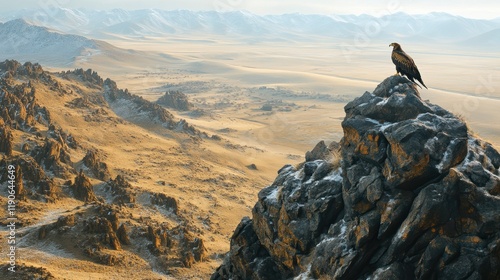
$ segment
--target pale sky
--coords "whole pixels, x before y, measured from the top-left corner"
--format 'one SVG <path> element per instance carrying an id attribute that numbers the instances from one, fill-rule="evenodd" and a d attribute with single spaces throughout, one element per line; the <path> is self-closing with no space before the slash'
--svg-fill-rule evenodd
<path id="1" fill-rule="evenodd" d="M 176 9 L 228 11 L 233 10 L 244 10 L 261 15 L 266 14 L 301 13 L 306 14 L 360 14 L 383 15 L 399 12 L 405 12 L 411 14 L 419 14 L 433 12 L 442 12 L 474 18 L 484 18 L 488 19 L 500 17 L 500 0 L 478 0 L 472 1 L 458 0 L 454 1 L 442 0 L 388 0 L 380 1 L 358 0 L 312 0 L 308 1 L 302 0 L 179 0 L 175 1 L 167 0 L 141 0 L 137 1 L 125 0 L 87 0 L 83 1 L 65 0 L 23 0 L 19 1 L 5 0 L 0 0 L 0 10 L 5 11 L 26 8 L 50 9 L 54 7 L 99 9 L 104 10 L 116 8 L 131 9 L 144 9 L 153 8 L 169 10 Z"/>

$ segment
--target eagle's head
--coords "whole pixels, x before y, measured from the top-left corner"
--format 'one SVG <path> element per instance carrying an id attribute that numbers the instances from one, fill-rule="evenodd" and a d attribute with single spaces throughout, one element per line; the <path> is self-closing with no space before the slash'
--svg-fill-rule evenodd
<path id="1" fill-rule="evenodd" d="M 401 46 L 397 43 L 393 42 L 395 43 L 391 43 L 389 46 L 391 47 L 392 45 L 393 49 L 394 50 L 401 50 Z"/>

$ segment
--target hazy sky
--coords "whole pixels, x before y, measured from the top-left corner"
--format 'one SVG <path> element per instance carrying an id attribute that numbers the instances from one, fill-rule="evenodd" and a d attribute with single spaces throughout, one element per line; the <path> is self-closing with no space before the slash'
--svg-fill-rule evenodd
<path id="1" fill-rule="evenodd" d="M 95 9 L 110 9 L 114 8 L 135 9 L 155 8 L 164 9 L 216 10 L 220 11 L 235 10 L 246 10 L 258 14 L 278 14 L 299 12 L 304 13 L 335 14 L 361 14 L 382 15 L 400 11 L 415 14 L 434 12 L 445 12 L 475 18 L 493 18 L 500 17 L 500 0 L 478 0 L 472 1 L 458 0 L 454 1 L 438 0 L 386 0 L 380 1 L 358 0 L 312 0 L 308 1 L 302 0 L 179 0 L 175 1 L 167 0 L 87 0 L 83 1 L 65 0 L 24 0 L 18 1 L 0 0 L 0 10 L 4 11 L 25 8 L 36 8 L 49 9 L 55 6 L 70 8 L 79 8 L 83 7 Z"/>

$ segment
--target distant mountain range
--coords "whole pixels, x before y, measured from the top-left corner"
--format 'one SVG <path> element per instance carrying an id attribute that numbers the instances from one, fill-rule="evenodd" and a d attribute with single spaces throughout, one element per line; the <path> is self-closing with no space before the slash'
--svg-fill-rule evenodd
<path id="1" fill-rule="evenodd" d="M 228 12 L 175 10 L 170 11 L 151 9 L 130 11 L 119 9 L 105 11 L 69 9 L 59 8 L 50 11 L 30 10 L 21 10 L 16 12 L 0 13 L 0 21 L 6 21 L 21 18 L 35 25 L 42 26 L 68 33 L 103 39 L 115 36 L 154 36 L 174 34 L 211 35 L 229 35 L 238 38 L 250 38 L 264 40 L 286 39 L 295 40 L 311 40 L 316 36 L 345 39 L 367 37 L 371 39 L 390 40 L 396 38 L 403 38 L 407 41 L 427 39 L 431 42 L 451 43 L 464 41 L 485 34 L 500 27 L 500 19 L 487 20 L 471 19 L 444 13 L 433 13 L 421 15 L 411 15 L 404 13 L 396 13 L 379 17 L 367 15 L 315 15 L 297 14 L 270 15 L 262 16 L 242 11 Z"/>
<path id="2" fill-rule="evenodd" d="M 261 16 L 245 12 L 198 12 L 183 10 L 168 11 L 160 10 L 143 10 L 129 11 L 117 9 L 108 11 L 57 9 L 48 14 L 42 11 L 23 10 L 7 14 L 0 13 L 0 30 L 0 60 L 9 59 L 38 62 L 47 65 L 64 67 L 84 64 L 88 61 L 102 54 L 108 54 L 106 59 L 141 63 L 146 56 L 153 62 L 164 61 L 171 58 L 164 55 L 120 49 L 102 41 L 118 36 L 140 40 L 150 36 L 182 36 L 201 39 L 213 36 L 221 36 L 230 39 L 254 43 L 262 41 L 285 41 L 308 42 L 313 41 L 347 43 L 367 40 L 387 43 L 394 41 L 414 42 L 424 44 L 435 43 L 462 48 L 471 48 L 497 52 L 500 48 L 500 19 L 486 20 L 470 19 L 443 13 L 434 13 L 423 15 L 409 15 L 402 12 L 376 18 L 369 15 L 316 15 L 290 14 Z"/>
<path id="3" fill-rule="evenodd" d="M 31 60 L 43 63 L 49 63 L 52 65 L 62 65 L 71 64 L 76 57 L 83 56 L 92 55 L 100 52 L 100 46 L 107 43 L 92 40 L 82 36 L 65 34 L 45 27 L 31 25 L 21 18 L 4 23 L 0 23 L 0 59 L 18 59 L 22 61 L 27 61 Z"/>
<path id="4" fill-rule="evenodd" d="M 132 50 L 127 50 L 116 47 L 104 41 L 95 39 L 90 39 L 84 36 L 68 34 L 47 27 L 34 25 L 23 19 L 16 19 L 4 23 L 0 23 L 0 61 L 7 59 L 14 59 L 24 62 L 29 61 L 36 62 L 54 67 L 71 67 L 84 64 L 89 61 L 97 57 L 106 57 L 107 61 L 103 63 L 111 66 L 113 61 L 127 61 L 129 65 L 140 64 L 149 59 L 149 63 L 159 63 L 171 58 L 167 55 L 152 53 L 148 53 Z"/>

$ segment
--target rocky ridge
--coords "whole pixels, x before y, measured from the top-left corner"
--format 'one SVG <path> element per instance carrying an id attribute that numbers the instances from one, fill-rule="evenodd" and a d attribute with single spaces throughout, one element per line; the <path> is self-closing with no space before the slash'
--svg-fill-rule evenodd
<path id="1" fill-rule="evenodd" d="M 500 154 L 488 143 L 471 134 L 463 121 L 442 108 L 420 99 L 417 91 L 407 78 L 392 76 L 383 81 L 372 93 L 367 92 L 345 106 L 346 116 L 342 124 L 344 135 L 337 151 L 335 143 L 328 148 L 323 141 L 309 153 L 306 162 L 298 166 L 287 165 L 280 169 L 274 182 L 260 192 L 252 213 L 252 219 L 245 217 L 236 229 L 231 239 L 231 249 L 211 279 L 500 279 Z"/>

